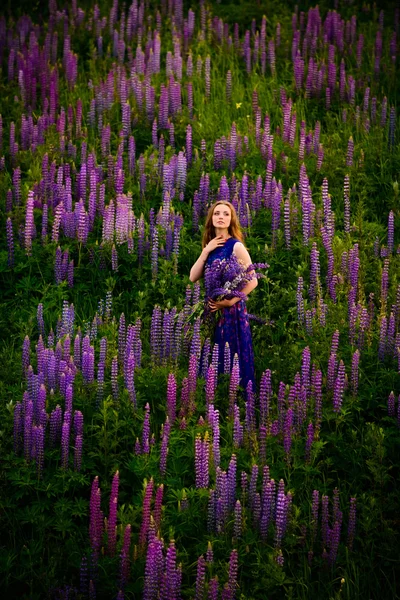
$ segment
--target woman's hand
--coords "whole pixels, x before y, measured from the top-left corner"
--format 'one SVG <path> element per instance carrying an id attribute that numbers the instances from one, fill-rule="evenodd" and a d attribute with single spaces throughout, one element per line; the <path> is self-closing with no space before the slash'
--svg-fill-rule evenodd
<path id="1" fill-rule="evenodd" d="M 222 235 L 216 237 L 211 239 L 209 243 L 206 245 L 204 249 L 207 253 L 208 254 L 217 248 L 224 245 L 226 240 Z"/>
<path id="2" fill-rule="evenodd" d="M 234 299 L 225 299 L 217 301 L 210 299 L 208 303 L 208 305 L 210 308 L 210 312 L 215 312 L 223 308 L 227 308 L 232 306 L 236 303 Z"/>

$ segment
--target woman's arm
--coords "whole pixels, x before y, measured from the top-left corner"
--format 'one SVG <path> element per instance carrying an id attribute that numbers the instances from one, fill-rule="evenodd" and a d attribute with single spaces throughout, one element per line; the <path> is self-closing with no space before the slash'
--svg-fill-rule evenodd
<path id="1" fill-rule="evenodd" d="M 203 274 L 204 268 L 209 252 L 204 248 L 200 256 L 194 265 L 192 266 L 189 277 L 191 282 L 193 282 L 193 283 L 197 281 L 201 278 Z"/>
<path id="2" fill-rule="evenodd" d="M 247 268 L 252 262 L 249 254 L 247 250 L 243 244 L 237 241 L 233 248 L 233 252 L 236 256 L 239 261 Z M 250 292 L 256 288 L 258 284 L 258 280 L 255 275 L 255 271 L 250 271 L 253 277 L 246 285 L 241 291 L 248 296 Z M 231 299 L 232 305 L 238 302 L 241 298 L 235 297 Z"/>

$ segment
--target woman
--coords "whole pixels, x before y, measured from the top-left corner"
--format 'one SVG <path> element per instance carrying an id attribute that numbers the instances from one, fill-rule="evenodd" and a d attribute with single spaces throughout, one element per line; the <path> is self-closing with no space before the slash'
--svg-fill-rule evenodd
<path id="1" fill-rule="evenodd" d="M 190 270 L 190 281 L 195 282 L 203 276 L 205 267 L 209 269 L 215 259 L 228 259 L 233 253 L 246 269 L 252 262 L 248 252 L 243 243 L 243 236 L 234 206 L 230 202 L 217 201 L 209 209 L 206 220 L 202 243 L 202 254 Z M 238 354 L 241 382 L 242 387 L 246 388 L 249 381 L 253 381 L 253 390 L 255 386 L 254 373 L 254 358 L 251 333 L 245 301 L 237 297 L 230 299 L 215 300 L 209 299 L 208 303 L 211 313 L 221 309 L 222 313 L 216 326 L 214 341 L 219 346 L 219 374 L 224 372 L 224 351 L 226 342 L 229 343 L 231 358 L 231 362 L 236 352 Z M 258 282 L 253 271 L 254 276 L 241 291 L 247 295 L 257 286 Z"/>

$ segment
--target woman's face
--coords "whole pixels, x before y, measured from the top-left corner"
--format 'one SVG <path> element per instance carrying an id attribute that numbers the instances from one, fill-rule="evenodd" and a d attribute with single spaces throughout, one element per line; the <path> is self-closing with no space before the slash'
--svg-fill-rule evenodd
<path id="1" fill-rule="evenodd" d="M 220 204 L 215 207 L 213 214 L 213 219 L 212 217 L 214 227 L 220 229 L 228 229 L 230 225 L 231 221 L 231 212 L 230 207 L 224 204 Z"/>

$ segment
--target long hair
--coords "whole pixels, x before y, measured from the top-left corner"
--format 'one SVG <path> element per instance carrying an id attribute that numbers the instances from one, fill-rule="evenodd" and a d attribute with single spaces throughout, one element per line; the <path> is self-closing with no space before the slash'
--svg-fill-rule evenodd
<path id="1" fill-rule="evenodd" d="M 225 205 L 229 207 L 231 212 L 231 219 L 230 224 L 228 230 L 229 235 L 244 243 L 244 238 L 239 221 L 235 208 L 232 203 L 225 201 L 215 201 L 210 207 L 207 214 L 202 240 L 202 248 L 204 248 L 212 239 L 216 237 L 215 227 L 213 226 L 212 219 L 215 207 L 219 205 Z"/>

